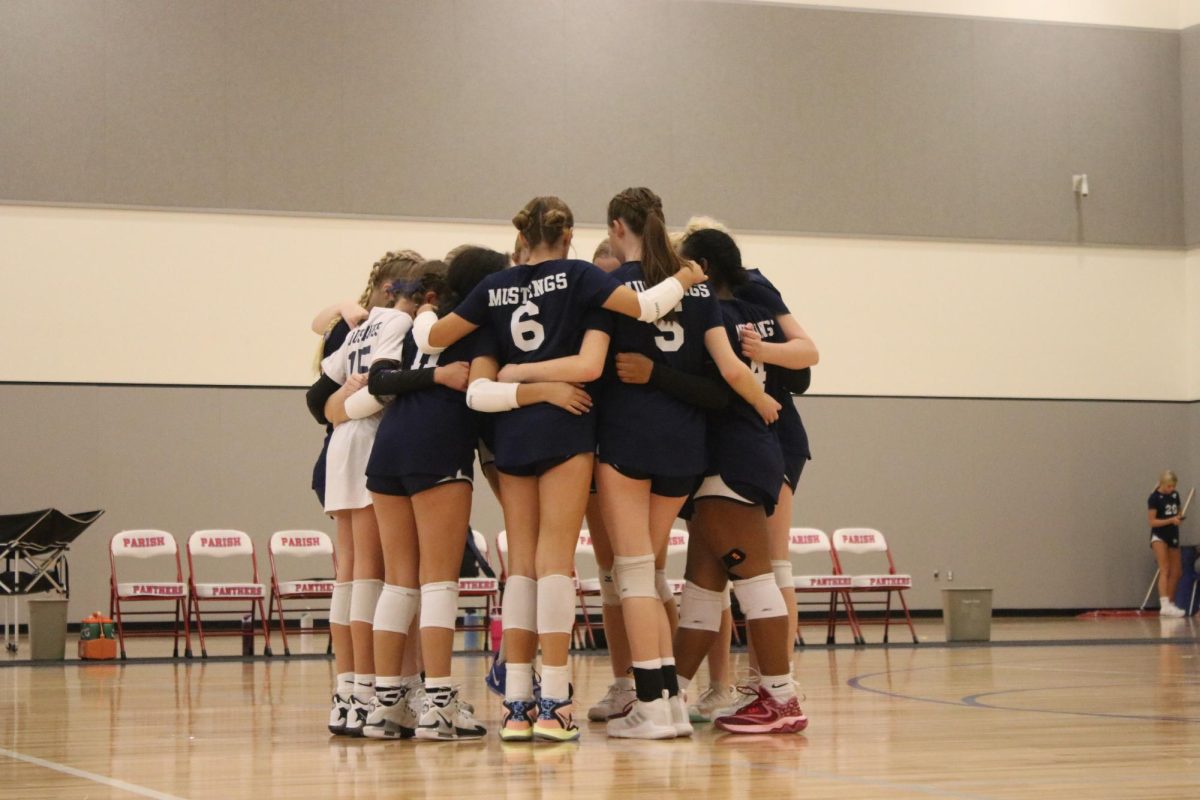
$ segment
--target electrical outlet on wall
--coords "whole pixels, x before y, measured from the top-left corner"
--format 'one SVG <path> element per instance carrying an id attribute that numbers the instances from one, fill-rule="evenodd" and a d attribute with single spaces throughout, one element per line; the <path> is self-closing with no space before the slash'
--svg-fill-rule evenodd
<path id="1" fill-rule="evenodd" d="M 952 582 L 954 579 L 954 575 L 953 571 L 948 569 L 946 572 L 947 580 L 948 581 Z"/>

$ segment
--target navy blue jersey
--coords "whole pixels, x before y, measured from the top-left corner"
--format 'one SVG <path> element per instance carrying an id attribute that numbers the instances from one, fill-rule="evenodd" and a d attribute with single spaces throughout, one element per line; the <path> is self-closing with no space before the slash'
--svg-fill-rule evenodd
<path id="1" fill-rule="evenodd" d="M 782 405 L 778 421 L 772 426 L 779 438 L 786 458 L 790 461 L 811 459 L 811 453 L 807 434 L 791 394 L 786 388 L 777 368 L 767 365 L 766 391 Z M 767 309 L 777 318 L 791 313 L 777 288 L 758 269 L 748 269 L 749 282 L 738 288 L 735 293 L 736 297 Z"/>
<path id="2" fill-rule="evenodd" d="M 1169 519 L 1179 514 L 1182 507 L 1178 491 L 1173 491 L 1168 494 L 1161 493 L 1157 489 L 1148 497 L 1147 508 L 1155 510 L 1155 519 L 1160 520 Z M 1178 525 L 1171 525 L 1151 529 L 1151 533 L 1161 537 L 1165 540 L 1172 536 L 1177 538 L 1179 530 Z"/>
<path id="3" fill-rule="evenodd" d="M 710 283 L 692 286 L 675 310 L 676 319 L 646 323 L 621 315 L 613 315 L 608 367 L 599 403 L 598 453 L 603 461 L 652 475 L 671 476 L 695 476 L 703 473 L 706 461 L 705 437 L 706 419 L 703 411 L 647 384 L 626 384 L 616 378 L 613 366 L 616 353 L 637 352 L 657 362 L 690 374 L 702 374 L 707 355 L 704 339 L 707 330 L 724 326 L 721 309 Z M 640 262 L 628 262 L 612 273 L 613 277 L 639 293 L 647 288 Z"/>
<path id="4" fill-rule="evenodd" d="M 726 409 L 709 416 L 708 437 L 708 474 L 719 474 L 727 484 L 749 484 L 777 497 L 785 477 L 784 462 L 779 439 L 765 423 L 752 406 L 735 393 Z M 783 338 L 773 314 L 767 309 L 740 299 L 719 300 L 726 331 L 734 350 L 760 381 L 765 381 L 765 371 L 762 364 L 753 362 L 741 355 L 739 329 L 746 324 L 754 325 L 765 341 L 780 342 Z"/>
<path id="5" fill-rule="evenodd" d="M 316 493 L 323 507 L 324 504 L 325 477 L 326 467 L 326 454 L 333 428 L 332 424 L 327 424 L 323 445 L 313 469 L 311 487 Z M 349 325 L 343 318 L 339 318 L 337 323 L 324 335 L 321 358 L 323 360 L 339 350 L 350 330 Z"/>
<path id="6" fill-rule="evenodd" d="M 489 331 L 479 347 L 479 355 L 493 355 L 501 366 L 510 363 L 534 363 L 578 354 L 585 330 L 593 327 L 604 329 L 607 315 L 595 313 L 621 284 L 616 279 L 586 261 L 563 259 L 509 268 L 488 276 L 455 308 L 456 315 Z M 595 413 L 577 416 L 550 404 L 541 403 L 498 414 L 495 419 L 495 452 L 497 469 L 515 468 L 559 457 L 595 451 Z"/>
<path id="7" fill-rule="evenodd" d="M 480 432 L 478 414 L 467 407 L 464 393 L 438 384 L 429 388 L 400 395 L 387 407 L 379 426 L 367 468 L 367 475 L 373 477 L 397 477 L 417 474 L 436 475 L 454 475 L 472 464 Z M 437 355 L 420 354 L 410 330 L 404 341 L 400 361 L 404 370 L 422 369 L 460 361 L 471 362 L 479 345 L 479 332 L 468 335 Z"/>

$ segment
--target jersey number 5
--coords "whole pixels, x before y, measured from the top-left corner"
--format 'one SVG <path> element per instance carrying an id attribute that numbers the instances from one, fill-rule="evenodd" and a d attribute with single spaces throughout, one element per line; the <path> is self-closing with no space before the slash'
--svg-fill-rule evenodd
<path id="1" fill-rule="evenodd" d="M 665 319 L 661 319 L 654 323 L 660 332 L 655 338 L 656 345 L 661 352 L 676 352 L 682 348 L 684 341 L 684 328 L 678 321 L 669 321 Z M 682 301 L 672 310 L 676 312 L 682 312 Z"/>
<path id="2" fill-rule="evenodd" d="M 510 329 L 513 341 L 515 346 L 525 352 L 532 352 L 542 345 L 545 339 L 544 326 L 534 318 L 539 312 L 539 308 L 534 302 L 528 301 L 515 309 L 510 323 Z"/>

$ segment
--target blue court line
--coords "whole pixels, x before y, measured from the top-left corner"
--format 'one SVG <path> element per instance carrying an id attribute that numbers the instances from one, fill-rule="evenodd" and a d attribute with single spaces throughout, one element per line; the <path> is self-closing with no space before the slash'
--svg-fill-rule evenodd
<path id="1" fill-rule="evenodd" d="M 1128 687 L 1129 684 L 1095 684 L 1064 687 L 1049 687 L 1003 690 L 980 693 L 963 697 L 961 701 L 963 705 L 980 708 L 1015 711 L 1031 711 L 1037 713 L 1044 713 L 1148 721 L 1157 721 L 1178 722 L 1194 724 L 1200 723 L 1200 718 L 1180 716 L 1123 714 L 1112 712 L 1091 712 L 1064 710 L 1005 706 L 982 702 L 979 698 L 1027 692 L 1052 691 L 1064 688 L 1077 689 L 1107 689 Z"/>
<path id="2" fill-rule="evenodd" d="M 979 698 L 1025 691 L 1044 691 L 1066 688 L 1098 688 L 1094 686 L 1046 687 L 1039 689 L 1017 689 L 978 693 L 955 700 L 946 700 L 906 694 L 867 686 L 863 682 L 872 678 L 919 671 L 957 669 L 986 666 L 994 667 L 989 661 L 975 664 L 957 665 L 951 667 L 944 665 L 883 671 L 854 676 L 846 682 L 852 688 L 896 699 L 909 700 L 926 703 L 979 709 L 1064 715 L 1142 721 L 1180 722 L 1186 724 L 1200 724 L 1200 718 L 1159 715 L 1135 715 L 1110 712 L 1091 712 L 1029 707 L 1016 707 L 996 705 L 981 702 Z M 1104 688 L 1110 688 L 1113 684 L 1105 684 Z"/>

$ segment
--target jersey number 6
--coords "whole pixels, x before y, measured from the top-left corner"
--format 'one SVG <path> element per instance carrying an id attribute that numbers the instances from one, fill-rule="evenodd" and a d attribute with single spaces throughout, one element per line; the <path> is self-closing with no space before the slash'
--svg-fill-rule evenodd
<path id="1" fill-rule="evenodd" d="M 539 307 L 532 301 L 528 301 L 515 309 L 510 323 L 510 329 L 513 341 L 515 346 L 525 352 L 531 352 L 537 349 L 544 342 L 545 336 L 543 325 L 535 319 L 531 319 L 539 313 Z"/>

